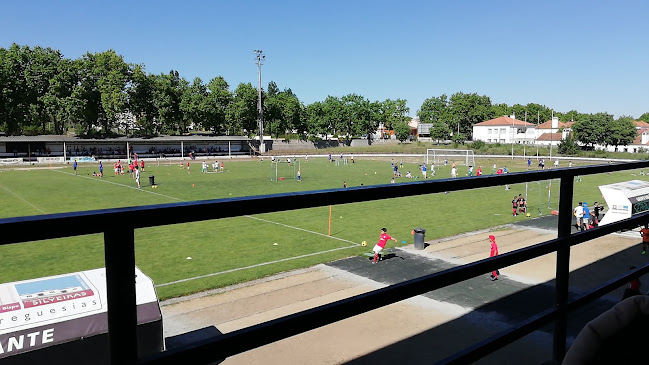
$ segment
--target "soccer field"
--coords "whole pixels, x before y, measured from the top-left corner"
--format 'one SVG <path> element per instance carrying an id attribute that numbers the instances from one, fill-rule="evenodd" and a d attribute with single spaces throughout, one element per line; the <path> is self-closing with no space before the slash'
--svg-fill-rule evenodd
<path id="1" fill-rule="evenodd" d="M 524 217 L 512 218 L 510 204 L 514 195 L 527 193 L 525 184 L 517 184 L 509 190 L 499 187 L 332 206 L 331 236 L 328 235 L 329 207 L 323 207 L 135 230 L 136 264 L 155 281 L 158 295 L 162 299 L 251 280 L 281 272 L 368 252 L 376 241 L 381 227 L 388 227 L 388 233 L 400 242 L 391 246 L 413 243 L 412 228 L 425 227 L 427 240 L 445 237 L 513 222 Z M 142 188 L 138 189 L 129 174 L 114 176 L 111 163 L 104 163 L 104 178 L 91 176 L 98 171 L 98 164 L 81 164 L 76 176 L 71 166 L 0 169 L 0 218 L 99 209 L 323 189 L 342 188 L 344 182 L 349 186 L 389 184 L 393 174 L 391 162 L 402 163 L 401 158 L 357 158 L 356 163 L 336 164 L 324 158 L 297 159 L 302 181 L 295 180 L 296 167 L 283 163 L 276 166 L 279 181 L 275 181 L 275 166 L 268 160 L 224 160 L 224 172 L 213 173 L 210 160 L 208 173 L 201 173 L 201 161 L 192 161 L 190 173 L 176 162 L 157 164 L 149 161 L 141 178 Z M 103 235 L 88 235 L 42 242 L 31 242 L 0 247 L 4 261 L 0 276 L 0 283 L 103 267 Z M 527 185 L 528 210 L 534 218 L 558 208 L 558 183 L 542 182 Z M 645 177 L 633 176 L 631 171 L 582 177 L 582 182 L 575 183 L 575 200 L 601 201 L 598 185 Z M 513 172 L 526 169 L 525 160 L 489 159 L 478 157 L 477 165 L 482 165 L 486 174 L 491 174 L 493 162 Z M 403 159 L 402 175 L 409 171 L 419 179 L 395 178 L 397 184 L 421 179 L 419 168 L 425 157 Z M 450 166 L 438 166 L 435 178 L 450 178 Z M 158 188 L 152 189 L 147 178 L 154 174 Z M 465 176 L 467 167 L 459 165 L 459 176 Z M 368 241 L 370 247 L 360 247 L 360 241 Z"/>

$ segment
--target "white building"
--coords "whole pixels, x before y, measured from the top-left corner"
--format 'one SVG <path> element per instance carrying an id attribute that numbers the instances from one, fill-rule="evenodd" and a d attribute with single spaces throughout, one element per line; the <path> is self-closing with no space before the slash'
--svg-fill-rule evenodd
<path id="1" fill-rule="evenodd" d="M 536 137 L 535 124 L 518 120 L 513 115 L 509 117 L 505 116 L 478 123 L 473 126 L 473 140 L 481 140 L 488 143 L 499 143 L 508 144 L 512 143 L 527 144 L 533 144 Z"/>

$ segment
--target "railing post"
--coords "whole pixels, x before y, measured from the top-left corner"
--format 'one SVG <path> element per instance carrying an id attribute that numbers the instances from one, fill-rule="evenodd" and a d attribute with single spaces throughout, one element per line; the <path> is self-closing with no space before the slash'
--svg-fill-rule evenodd
<path id="1" fill-rule="evenodd" d="M 572 206 L 574 182 L 573 175 L 561 178 L 558 223 L 558 238 L 565 237 L 571 235 L 572 216 Z M 569 288 L 569 276 L 570 248 L 569 244 L 565 244 L 557 250 L 556 273 L 555 296 L 555 306 L 564 307 L 568 300 Z M 554 323 L 553 342 L 553 359 L 559 363 L 563 360 L 566 350 L 567 324 L 567 316 L 565 311 L 561 311 Z"/>
<path id="2" fill-rule="evenodd" d="M 125 231 L 121 226 L 119 230 L 112 228 L 105 231 L 104 236 L 104 241 L 108 311 L 108 330 L 110 357 L 111 364 L 135 364 L 137 360 L 137 321 L 135 279 L 135 262 L 134 229 L 130 228 Z"/>

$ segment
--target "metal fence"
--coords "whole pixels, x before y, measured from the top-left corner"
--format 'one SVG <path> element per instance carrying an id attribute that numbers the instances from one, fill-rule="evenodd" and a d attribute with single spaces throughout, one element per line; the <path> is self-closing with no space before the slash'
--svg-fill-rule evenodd
<path id="1" fill-rule="evenodd" d="M 269 195 L 135 207 L 2 219 L 0 223 L 0 245 L 98 233 L 104 233 L 105 259 L 108 296 L 108 315 L 110 358 L 112 364 L 176 364 L 191 359 L 191 363 L 209 363 L 406 299 L 478 276 L 490 271 L 512 265 L 554 252 L 557 252 L 556 273 L 555 306 L 441 361 L 440 363 L 467 363 L 477 360 L 554 321 L 553 338 L 553 359 L 562 360 L 566 350 L 567 313 L 583 306 L 628 282 L 631 277 L 649 272 L 649 264 L 603 284 L 594 290 L 572 301 L 568 300 L 569 257 L 572 246 L 624 229 L 634 228 L 649 221 L 649 213 L 642 213 L 625 220 L 576 234 L 571 234 L 574 177 L 579 176 L 649 167 L 649 161 L 620 164 L 612 164 L 455 179 L 439 180 Z M 168 350 L 144 359 L 137 359 L 135 280 L 133 268 L 135 264 L 135 248 L 134 231 L 141 228 L 281 211 L 472 189 L 551 179 L 560 179 L 558 238 L 501 255 L 403 282 L 239 330 Z"/>

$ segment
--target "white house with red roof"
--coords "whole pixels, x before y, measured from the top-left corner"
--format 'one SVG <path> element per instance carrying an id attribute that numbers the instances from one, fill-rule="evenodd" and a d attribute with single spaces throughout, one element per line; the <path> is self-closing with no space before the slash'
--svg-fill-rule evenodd
<path id="1" fill-rule="evenodd" d="M 552 117 L 552 119 L 536 126 L 536 143 L 538 144 L 547 146 L 552 145 L 556 146 L 572 132 L 572 126 L 576 123 L 572 121 L 568 122 L 560 122 L 558 117 Z"/>
<path id="2" fill-rule="evenodd" d="M 501 143 L 508 144 L 512 143 L 527 144 L 533 144 L 536 137 L 535 124 L 515 119 L 515 114 L 509 117 L 503 116 L 473 125 L 473 140 L 481 140 L 487 143 Z"/>

